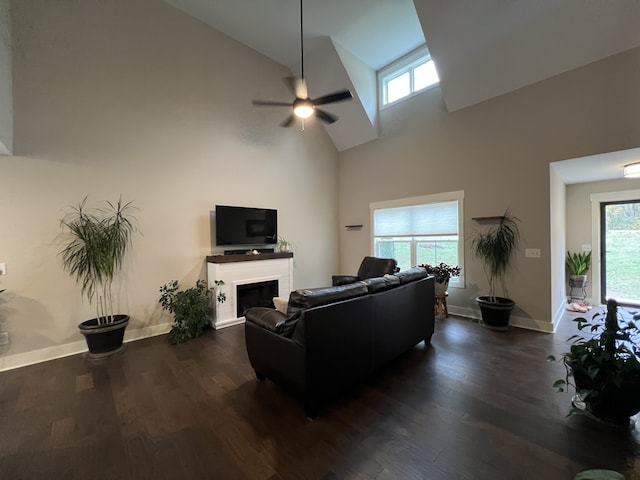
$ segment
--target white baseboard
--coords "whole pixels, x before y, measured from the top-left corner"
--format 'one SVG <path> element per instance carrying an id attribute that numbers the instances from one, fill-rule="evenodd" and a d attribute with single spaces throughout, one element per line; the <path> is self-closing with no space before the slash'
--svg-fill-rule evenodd
<path id="1" fill-rule="evenodd" d="M 86 352 L 87 348 L 85 340 L 66 344 L 54 346 L 28 352 L 4 356 L 0 358 L 0 371 L 9 370 L 42 362 Z M 125 331 L 124 343 L 164 334 L 170 330 L 172 323 L 164 323 L 157 325 L 149 326 L 138 329 Z"/>
<path id="2" fill-rule="evenodd" d="M 512 315 L 510 316 L 510 326 L 548 333 L 554 333 L 556 324 L 557 323 Z M 449 313 L 459 316 L 476 320 L 482 319 L 480 309 L 475 309 L 452 306 L 448 306 Z"/>

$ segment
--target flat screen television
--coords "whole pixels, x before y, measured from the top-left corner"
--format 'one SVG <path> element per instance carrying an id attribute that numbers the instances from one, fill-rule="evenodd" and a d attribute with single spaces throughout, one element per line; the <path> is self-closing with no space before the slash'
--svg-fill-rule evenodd
<path id="1" fill-rule="evenodd" d="M 216 205 L 215 210 L 216 245 L 254 245 L 277 244 L 277 210 L 273 209 L 242 207 L 236 206 Z"/>

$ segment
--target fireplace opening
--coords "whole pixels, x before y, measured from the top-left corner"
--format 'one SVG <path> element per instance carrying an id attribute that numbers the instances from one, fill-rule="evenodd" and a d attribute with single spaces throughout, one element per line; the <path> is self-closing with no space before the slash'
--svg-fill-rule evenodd
<path id="1" fill-rule="evenodd" d="M 246 309 L 253 307 L 265 307 L 274 308 L 272 298 L 278 296 L 279 289 L 277 280 L 266 281 L 239 285 L 236 286 L 237 300 L 237 317 L 243 317 Z"/>

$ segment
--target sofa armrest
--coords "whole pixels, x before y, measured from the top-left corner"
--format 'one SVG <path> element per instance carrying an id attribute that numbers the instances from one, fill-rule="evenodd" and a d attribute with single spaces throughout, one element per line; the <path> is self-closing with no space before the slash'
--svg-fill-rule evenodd
<path id="1" fill-rule="evenodd" d="M 332 286 L 338 286 L 356 282 L 360 280 L 357 276 L 349 275 L 336 275 L 332 276 Z"/>
<path id="2" fill-rule="evenodd" d="M 287 316 L 278 311 L 271 308 L 263 307 L 251 307 L 245 313 L 245 320 L 266 329 L 276 333 L 281 333 Z"/>

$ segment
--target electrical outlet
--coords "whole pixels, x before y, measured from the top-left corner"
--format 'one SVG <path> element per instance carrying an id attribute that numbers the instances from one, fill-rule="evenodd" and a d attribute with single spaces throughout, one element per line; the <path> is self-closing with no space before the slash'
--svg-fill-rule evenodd
<path id="1" fill-rule="evenodd" d="M 581 247 L 582 252 L 588 252 L 592 250 L 591 245 L 589 244 L 583 244 Z"/>
<path id="2" fill-rule="evenodd" d="M 9 344 L 9 333 L 7 332 L 0 332 L 0 345 L 5 345 Z"/>
<path id="3" fill-rule="evenodd" d="M 7 274 L 7 267 L 6 263 L 0 263 L 0 276 L 8 275 Z"/>
<path id="4" fill-rule="evenodd" d="M 540 258 L 541 256 L 541 250 L 539 249 L 525 249 L 525 257 L 530 258 Z"/>

